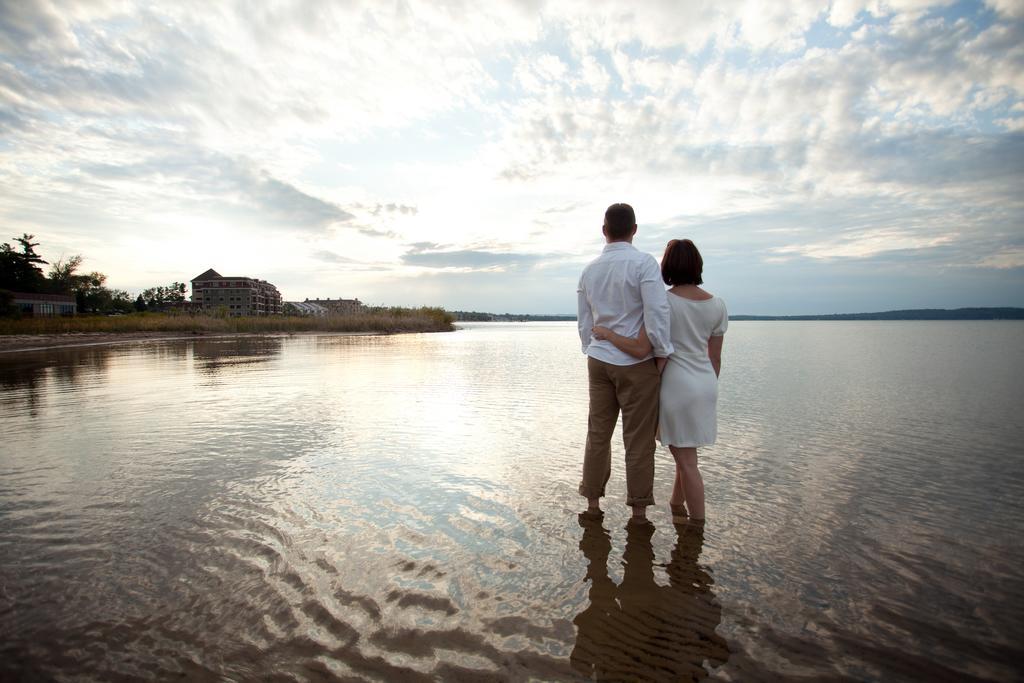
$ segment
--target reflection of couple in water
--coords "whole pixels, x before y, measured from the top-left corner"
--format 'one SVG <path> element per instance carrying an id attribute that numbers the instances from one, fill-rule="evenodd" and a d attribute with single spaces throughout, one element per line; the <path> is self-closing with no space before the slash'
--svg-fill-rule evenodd
<path id="1" fill-rule="evenodd" d="M 721 618 L 721 609 L 711 592 L 712 578 L 697 565 L 703 542 L 703 532 L 699 525 L 677 524 L 679 534 L 666 569 L 668 585 L 659 585 L 655 577 L 652 538 L 654 527 L 648 524 L 629 524 L 623 558 L 624 571 L 621 583 L 617 586 L 607 574 L 612 539 L 599 518 L 581 515 L 580 523 L 584 530 L 580 547 L 588 561 L 587 578 L 591 583 L 589 594 L 590 605 L 573 620 L 578 630 L 576 643 L 570 658 L 573 668 L 585 677 L 600 680 L 694 680 L 708 676 L 703 663 L 723 663 L 729 655 L 725 640 L 715 632 Z"/>

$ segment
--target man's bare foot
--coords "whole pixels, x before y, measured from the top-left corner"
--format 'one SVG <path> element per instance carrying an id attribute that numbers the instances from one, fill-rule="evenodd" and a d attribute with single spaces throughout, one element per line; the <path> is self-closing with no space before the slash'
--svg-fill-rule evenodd
<path id="1" fill-rule="evenodd" d="M 588 509 L 580 515 L 589 518 L 595 518 L 603 516 L 603 512 L 600 507 L 600 499 L 588 499 Z"/>

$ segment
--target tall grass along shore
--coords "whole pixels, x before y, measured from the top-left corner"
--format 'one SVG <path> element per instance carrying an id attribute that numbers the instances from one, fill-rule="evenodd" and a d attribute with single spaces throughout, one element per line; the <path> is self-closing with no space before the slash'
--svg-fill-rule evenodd
<path id="1" fill-rule="evenodd" d="M 318 317 L 294 316 L 229 317 L 202 315 L 155 313 L 142 313 L 119 316 L 93 316 L 11 319 L 0 319 L 0 335 L 43 335 L 85 333 L 217 333 L 221 334 L 240 333 L 333 332 L 370 332 L 385 333 L 453 331 L 454 317 L 442 308 L 432 307 L 413 308 L 391 307 L 378 307 L 351 315 Z"/>

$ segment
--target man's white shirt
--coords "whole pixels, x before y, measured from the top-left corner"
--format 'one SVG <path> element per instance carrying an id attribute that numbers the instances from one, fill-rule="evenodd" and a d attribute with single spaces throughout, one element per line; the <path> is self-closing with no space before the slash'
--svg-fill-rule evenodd
<path id="1" fill-rule="evenodd" d="M 673 352 L 670 334 L 669 305 L 659 266 L 651 255 L 640 251 L 627 242 L 613 242 L 606 245 L 601 255 L 584 268 L 578 287 L 578 325 L 583 353 L 598 360 L 615 365 L 631 365 L 653 357 L 666 357 Z M 592 339 L 591 328 L 599 325 L 626 337 L 635 338 L 639 335 L 641 324 L 645 326 L 654 351 L 644 359 L 638 359 L 616 348 L 610 341 Z"/>

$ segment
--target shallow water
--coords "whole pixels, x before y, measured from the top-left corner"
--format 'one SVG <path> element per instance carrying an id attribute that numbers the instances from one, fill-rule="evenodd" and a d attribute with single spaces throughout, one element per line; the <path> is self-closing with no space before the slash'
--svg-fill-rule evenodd
<path id="1" fill-rule="evenodd" d="M 0 355 L 0 679 L 105 680 L 125 678 L 415 680 L 727 679 L 1012 680 L 1024 655 L 1024 466 L 1020 406 L 1024 404 L 1024 325 L 1014 322 L 748 322 L 732 324 L 725 344 L 718 445 L 700 453 L 709 498 L 706 530 L 675 528 L 665 512 L 672 472 L 668 455 L 659 449 L 653 528 L 627 528 L 621 456 L 615 460 L 604 521 L 580 522 L 576 495 L 586 423 L 586 375 L 573 323 L 476 324 L 451 334 L 374 337 L 309 336 L 144 343 Z"/>

